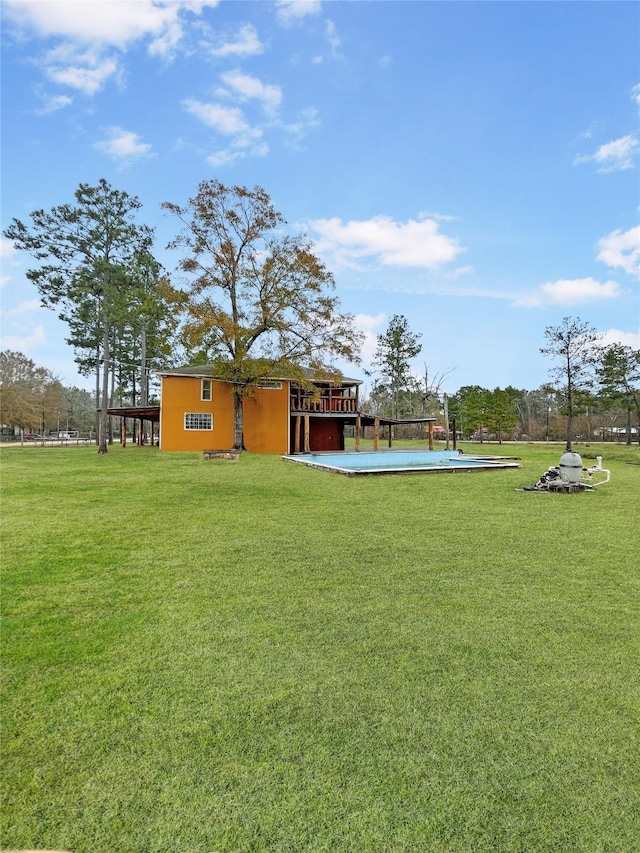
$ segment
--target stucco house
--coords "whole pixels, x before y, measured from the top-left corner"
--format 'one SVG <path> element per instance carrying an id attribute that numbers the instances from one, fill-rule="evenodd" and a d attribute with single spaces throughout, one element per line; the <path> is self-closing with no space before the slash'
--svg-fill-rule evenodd
<path id="1" fill-rule="evenodd" d="M 344 423 L 354 423 L 358 412 L 358 390 L 361 380 L 344 378 L 338 383 L 317 381 L 315 395 L 285 377 L 260 381 L 255 390 L 243 400 L 244 443 L 247 450 L 255 453 L 284 454 L 304 450 L 344 450 Z M 227 449 L 233 446 L 234 429 L 233 386 L 229 382 L 217 379 L 206 366 L 191 366 L 161 371 L 160 450 L 194 450 Z"/>
<path id="2" fill-rule="evenodd" d="M 325 451 L 340 451 L 345 449 L 345 426 L 352 426 L 357 449 L 364 426 L 373 426 L 374 449 L 377 449 L 381 426 L 407 422 L 361 414 L 359 406 L 359 388 L 361 380 L 343 377 L 338 381 L 313 381 L 313 391 L 286 377 L 260 381 L 253 392 L 243 399 L 244 447 L 249 452 L 265 454 L 282 454 Z M 234 410 L 233 387 L 230 382 L 216 378 L 210 366 L 188 366 L 159 372 L 161 383 L 160 407 L 133 408 L 111 408 L 108 413 L 123 418 L 137 417 L 158 422 L 159 448 L 164 451 L 198 451 L 229 450 L 234 444 Z M 411 422 L 427 423 L 430 437 L 433 418 L 421 418 Z M 387 436 L 391 447 L 391 428 Z"/>

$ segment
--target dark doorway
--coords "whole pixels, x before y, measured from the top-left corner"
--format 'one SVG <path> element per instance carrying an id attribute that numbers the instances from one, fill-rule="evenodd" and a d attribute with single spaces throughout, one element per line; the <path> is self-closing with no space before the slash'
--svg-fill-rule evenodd
<path id="1" fill-rule="evenodd" d="M 321 451 L 344 451 L 343 422 L 337 419 L 311 418 L 310 423 L 310 449 L 312 452 Z"/>

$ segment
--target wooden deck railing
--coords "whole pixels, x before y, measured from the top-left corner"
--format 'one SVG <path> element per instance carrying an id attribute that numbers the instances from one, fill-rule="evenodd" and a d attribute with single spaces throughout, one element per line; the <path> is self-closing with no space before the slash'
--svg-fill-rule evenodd
<path id="1" fill-rule="evenodd" d="M 322 396 L 318 399 L 313 399 L 309 397 L 299 397 L 293 393 L 290 398 L 290 411 L 304 413 L 340 413 L 345 414 L 357 412 L 357 402 L 355 397 Z"/>

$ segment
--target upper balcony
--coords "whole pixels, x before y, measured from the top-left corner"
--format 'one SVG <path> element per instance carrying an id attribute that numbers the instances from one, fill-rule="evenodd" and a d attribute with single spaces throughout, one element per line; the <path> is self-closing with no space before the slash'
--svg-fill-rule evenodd
<path id="1" fill-rule="evenodd" d="M 358 410 L 358 402 L 357 389 L 352 386 L 348 387 L 333 386 L 320 388 L 320 395 L 315 397 L 308 390 L 292 387 L 290 397 L 290 409 L 291 413 L 340 414 L 355 414 Z"/>

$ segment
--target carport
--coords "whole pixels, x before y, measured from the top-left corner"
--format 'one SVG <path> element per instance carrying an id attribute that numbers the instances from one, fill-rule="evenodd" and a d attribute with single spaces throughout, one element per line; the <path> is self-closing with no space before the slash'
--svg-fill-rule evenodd
<path id="1" fill-rule="evenodd" d="M 136 444 L 141 447 L 144 443 L 144 422 L 151 423 L 151 443 L 154 444 L 155 436 L 159 436 L 160 410 L 160 406 L 128 406 L 126 407 L 112 407 L 107 409 L 107 415 L 114 417 L 120 417 L 120 438 L 122 446 L 126 446 L 126 419 L 134 419 L 137 423 L 137 429 L 134 430 Z M 155 424 L 158 424 L 158 429 L 155 428 Z"/>

